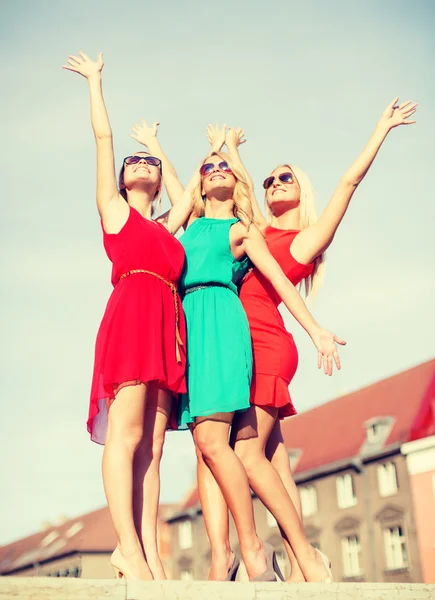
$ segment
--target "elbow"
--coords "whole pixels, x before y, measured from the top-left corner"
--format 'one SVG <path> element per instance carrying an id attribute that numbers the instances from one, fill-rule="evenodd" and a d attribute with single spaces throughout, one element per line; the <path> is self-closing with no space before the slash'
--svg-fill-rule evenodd
<path id="1" fill-rule="evenodd" d="M 341 181 L 342 186 L 351 190 L 355 190 L 362 180 L 364 176 L 357 177 L 352 174 L 353 173 L 346 173 L 343 177 Z"/>
<path id="2" fill-rule="evenodd" d="M 95 138 L 97 141 L 104 140 L 112 140 L 112 133 L 111 131 L 105 132 L 98 132 L 94 131 Z"/>

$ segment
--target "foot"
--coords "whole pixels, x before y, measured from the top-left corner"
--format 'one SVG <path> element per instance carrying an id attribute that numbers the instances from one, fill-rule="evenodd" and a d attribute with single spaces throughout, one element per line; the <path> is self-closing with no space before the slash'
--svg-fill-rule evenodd
<path id="1" fill-rule="evenodd" d="M 307 557 L 303 560 L 298 560 L 300 566 L 306 581 L 309 582 L 327 582 L 332 581 L 332 574 L 328 565 L 325 561 L 324 556 L 319 550 L 311 547 Z"/>
<path id="2" fill-rule="evenodd" d="M 115 571 L 116 576 L 120 578 L 124 577 L 128 579 L 137 580 L 152 580 L 153 578 L 152 574 L 141 551 L 136 551 L 129 553 L 123 553 L 122 547 L 118 546 L 113 553 L 111 557 L 111 563 Z"/>
<path id="3" fill-rule="evenodd" d="M 267 564 L 266 557 L 263 545 L 259 539 L 255 547 L 248 550 L 241 550 L 242 555 L 244 563 L 249 579 L 251 580 L 262 575 L 266 570 L 268 566 Z"/>
<path id="4" fill-rule="evenodd" d="M 162 563 L 159 557 L 156 559 L 151 559 L 147 554 L 147 560 L 148 566 L 152 574 L 154 580 L 168 580 Z"/>
<path id="5" fill-rule="evenodd" d="M 234 554 L 230 549 L 226 549 L 226 550 L 220 553 L 213 553 L 212 558 L 208 580 L 211 581 L 225 581 L 229 570 L 233 562 L 234 558 Z"/>
<path id="6" fill-rule="evenodd" d="M 303 583 L 305 582 L 305 578 L 297 562 L 290 564 L 291 568 L 291 572 L 290 576 L 286 580 L 287 583 Z"/>

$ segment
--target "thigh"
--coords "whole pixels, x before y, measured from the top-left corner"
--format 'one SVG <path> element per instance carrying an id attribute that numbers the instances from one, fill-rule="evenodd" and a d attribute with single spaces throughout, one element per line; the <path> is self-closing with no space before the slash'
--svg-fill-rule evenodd
<path id="1" fill-rule="evenodd" d="M 144 433 L 144 439 L 154 437 L 164 436 L 171 412 L 173 398 L 172 394 L 169 390 L 159 387 L 157 382 L 150 382 L 149 387 L 146 405 L 144 413 L 143 429 Z"/>
<path id="2" fill-rule="evenodd" d="M 277 420 L 278 409 L 274 407 L 264 407 L 252 405 L 247 411 L 238 415 L 233 425 L 231 436 L 231 442 L 238 454 L 248 448 L 257 448 L 264 454 L 265 448 L 272 430 Z"/>
<path id="3" fill-rule="evenodd" d="M 148 384 L 141 384 L 125 386 L 119 390 L 109 408 L 108 421 L 109 430 L 115 426 L 142 426 L 148 394 Z"/>

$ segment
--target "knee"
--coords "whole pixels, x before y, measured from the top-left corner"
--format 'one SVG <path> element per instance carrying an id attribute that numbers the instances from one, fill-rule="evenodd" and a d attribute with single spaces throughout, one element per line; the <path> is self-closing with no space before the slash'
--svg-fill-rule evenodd
<path id="1" fill-rule="evenodd" d="M 238 457 L 242 463 L 249 478 L 254 471 L 256 467 L 259 463 L 264 457 L 261 453 L 252 451 L 252 448 L 248 448 L 243 442 L 241 443 L 236 443 L 235 448 L 235 452 Z"/>
<path id="2" fill-rule="evenodd" d="M 108 432 L 108 439 L 106 440 L 106 444 L 112 442 L 122 445 L 132 454 L 134 454 L 138 448 L 142 440 L 143 434 L 143 426 L 140 424 L 121 424 L 112 422 L 109 427 Z"/>
<path id="3" fill-rule="evenodd" d="M 143 450 L 144 454 L 149 461 L 155 461 L 160 462 L 162 457 L 165 437 L 164 433 L 160 434 L 154 435 L 148 439 L 143 439 Z"/>
<path id="4" fill-rule="evenodd" d="M 221 442 L 217 441 L 211 436 L 208 434 L 202 434 L 200 433 L 196 435 L 195 444 L 196 442 L 196 453 L 201 452 L 201 459 L 207 462 L 216 462 L 222 449 L 223 444 Z"/>

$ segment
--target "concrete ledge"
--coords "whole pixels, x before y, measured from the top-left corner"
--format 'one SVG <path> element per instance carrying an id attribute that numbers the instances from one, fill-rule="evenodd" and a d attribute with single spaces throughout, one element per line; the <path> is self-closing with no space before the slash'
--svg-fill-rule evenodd
<path id="1" fill-rule="evenodd" d="M 0 600 L 144 600 L 318 600 L 435 600 L 435 585 L 420 584 L 345 583 L 323 584 L 303 584 L 293 585 L 282 583 L 221 583 L 176 581 L 154 582 L 143 582 L 119 580 L 95 580 L 60 578 L 45 578 L 0 577 Z"/>

